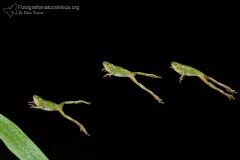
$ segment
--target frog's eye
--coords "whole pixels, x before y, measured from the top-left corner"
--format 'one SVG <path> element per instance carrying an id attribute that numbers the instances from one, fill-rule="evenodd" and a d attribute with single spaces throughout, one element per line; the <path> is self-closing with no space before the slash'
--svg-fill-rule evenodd
<path id="1" fill-rule="evenodd" d="M 33 97 L 39 100 L 42 99 L 38 96 L 36 95 Z"/>

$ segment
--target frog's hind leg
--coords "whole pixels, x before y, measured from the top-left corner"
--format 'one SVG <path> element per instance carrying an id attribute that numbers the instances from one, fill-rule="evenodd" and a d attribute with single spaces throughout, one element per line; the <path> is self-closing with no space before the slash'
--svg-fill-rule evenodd
<path id="1" fill-rule="evenodd" d="M 229 98 L 229 100 L 233 100 L 232 99 L 234 100 L 235 99 L 234 96 L 225 92 L 221 89 L 217 87 L 206 79 L 209 79 L 209 77 L 205 75 L 201 75 L 203 76 L 199 76 L 200 79 L 209 86 L 215 90 L 216 90 Z"/>
<path id="2" fill-rule="evenodd" d="M 208 80 L 213 81 L 211 82 L 215 83 L 224 88 L 229 92 L 232 94 L 236 94 L 237 92 L 229 87 L 225 85 L 210 77 L 206 76 Z"/>
<path id="3" fill-rule="evenodd" d="M 129 78 L 137 85 L 144 90 L 150 94 L 154 97 L 154 99 L 158 101 L 158 103 L 160 103 L 164 104 L 165 103 L 161 100 L 163 99 L 161 99 L 155 94 L 150 90 L 148 89 L 143 85 L 136 80 L 134 76 L 130 76 Z"/>
<path id="4" fill-rule="evenodd" d="M 134 77 L 136 75 L 140 75 L 152 78 L 163 78 L 160 76 L 158 76 L 154 74 L 152 74 L 141 72 L 133 72 Z"/>
<path id="5" fill-rule="evenodd" d="M 61 105 L 66 104 L 79 104 L 83 103 L 89 105 L 92 103 L 90 102 L 88 102 L 83 100 L 80 100 L 76 101 L 65 101 L 61 103 Z"/>
<path id="6" fill-rule="evenodd" d="M 80 131 L 82 131 L 85 135 L 90 136 L 90 135 L 87 131 L 83 125 L 76 120 L 65 114 L 62 109 L 58 110 L 58 112 L 65 118 L 71 121 L 77 125 L 80 129 Z"/>

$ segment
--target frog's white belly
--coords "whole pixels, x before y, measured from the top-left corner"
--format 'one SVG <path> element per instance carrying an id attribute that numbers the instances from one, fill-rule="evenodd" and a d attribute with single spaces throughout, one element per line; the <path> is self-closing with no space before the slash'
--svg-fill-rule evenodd
<path id="1" fill-rule="evenodd" d="M 120 73 L 115 73 L 114 76 L 119 77 L 127 77 L 127 76 Z"/>

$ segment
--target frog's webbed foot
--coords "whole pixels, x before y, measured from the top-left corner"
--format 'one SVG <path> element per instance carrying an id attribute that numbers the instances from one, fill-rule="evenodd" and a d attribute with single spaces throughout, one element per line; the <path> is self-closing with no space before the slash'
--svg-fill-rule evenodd
<path id="1" fill-rule="evenodd" d="M 89 105 L 92 103 L 87 101 L 81 100 L 78 101 L 81 103 L 83 103 Z"/>
<path id="2" fill-rule="evenodd" d="M 146 76 L 152 78 L 163 78 L 160 76 L 158 76 L 154 74 L 148 74 L 144 76 Z"/>
<path id="3" fill-rule="evenodd" d="M 229 99 L 230 100 L 235 100 L 235 97 L 233 95 L 227 94 L 226 95 Z"/>
<path id="4" fill-rule="evenodd" d="M 158 101 L 158 103 L 164 104 L 163 100 L 161 99 L 157 96 L 153 98 Z"/>
<path id="5" fill-rule="evenodd" d="M 239 93 L 234 90 L 230 88 L 226 88 L 227 91 L 233 94 L 236 94 Z"/>

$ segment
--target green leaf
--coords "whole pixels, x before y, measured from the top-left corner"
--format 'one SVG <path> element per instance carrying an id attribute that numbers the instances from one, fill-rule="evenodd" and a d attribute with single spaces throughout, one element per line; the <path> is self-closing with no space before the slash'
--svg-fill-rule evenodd
<path id="1" fill-rule="evenodd" d="M 5 144 L 11 152 L 17 156 L 20 160 L 48 160 L 48 159 L 44 154 L 31 140 L 20 128 L 7 118 L 0 114 L 0 138 Z"/>

